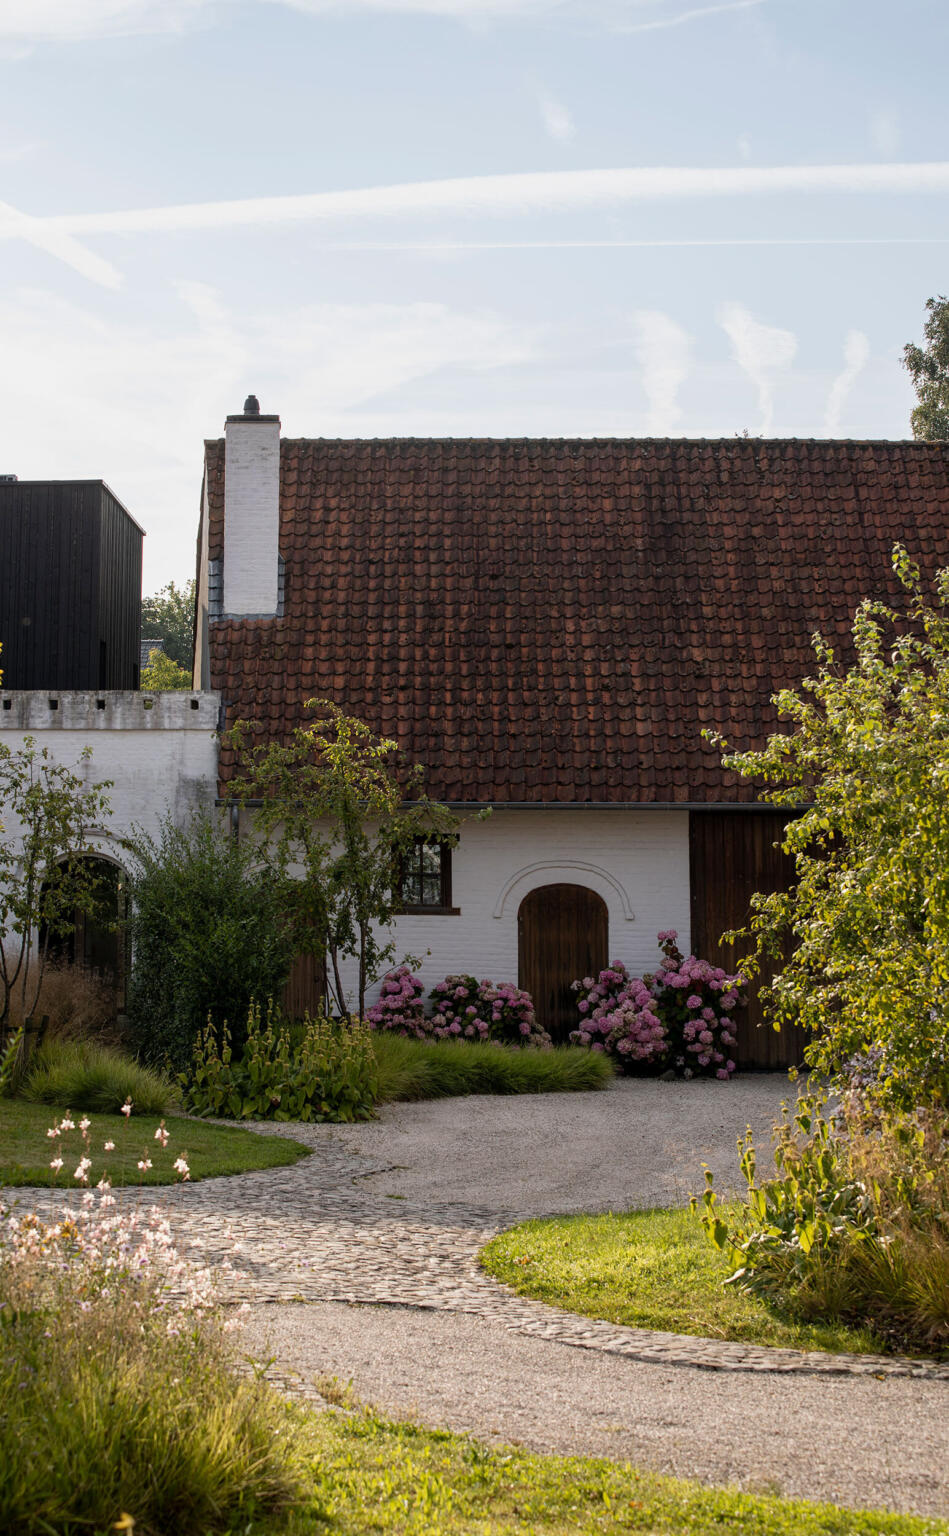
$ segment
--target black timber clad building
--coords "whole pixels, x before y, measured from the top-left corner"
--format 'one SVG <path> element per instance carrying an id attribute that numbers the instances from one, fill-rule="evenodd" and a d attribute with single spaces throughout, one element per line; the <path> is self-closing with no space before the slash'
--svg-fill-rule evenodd
<path id="1" fill-rule="evenodd" d="M 0 667 L 3 690 L 133 690 L 139 687 L 143 531 L 103 481 L 23 481 L 0 478 Z"/>

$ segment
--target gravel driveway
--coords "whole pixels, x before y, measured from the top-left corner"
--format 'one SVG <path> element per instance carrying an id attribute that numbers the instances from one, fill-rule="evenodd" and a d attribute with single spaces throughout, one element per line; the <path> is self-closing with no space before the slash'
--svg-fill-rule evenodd
<path id="1" fill-rule="evenodd" d="M 527 1215 L 681 1203 L 701 1182 L 701 1162 L 711 1165 L 722 1188 L 736 1183 L 735 1136 L 751 1122 L 763 1144 L 789 1085 L 782 1077 L 750 1076 L 730 1083 L 625 1081 L 602 1093 L 510 1098 L 481 1097 L 388 1107 L 378 1122 L 352 1127 L 266 1127 L 309 1142 L 314 1154 L 297 1165 L 177 1188 L 167 1196 L 179 1235 L 212 1257 L 237 1236 L 244 1278 L 236 1291 L 252 1302 L 247 1344 L 308 1381 L 325 1374 L 353 1384 L 356 1395 L 398 1415 L 546 1450 L 597 1453 L 674 1473 L 851 1505 L 938 1515 L 949 1511 L 949 1369 L 914 1375 L 914 1365 L 733 1346 L 594 1323 L 512 1296 L 477 1268 L 476 1251 L 492 1233 Z"/>

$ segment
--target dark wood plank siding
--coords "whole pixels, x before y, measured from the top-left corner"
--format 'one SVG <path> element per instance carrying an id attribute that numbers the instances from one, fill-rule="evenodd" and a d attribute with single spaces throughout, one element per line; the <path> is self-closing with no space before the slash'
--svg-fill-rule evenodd
<path id="1" fill-rule="evenodd" d="M 538 1020 L 557 1043 L 565 1042 L 570 1031 L 580 1023 L 571 982 L 586 976 L 595 975 L 608 964 L 608 912 L 605 902 L 590 889 L 572 884 L 554 884 L 535 889 L 526 896 L 518 911 L 518 985 L 531 994 Z"/>
<path id="2" fill-rule="evenodd" d="M 793 862 L 775 845 L 781 837 L 786 818 L 778 812 L 701 812 L 690 813 L 690 863 L 692 948 L 696 955 L 732 969 L 742 950 L 720 944 L 721 935 L 728 930 L 742 927 L 748 919 L 750 898 L 757 891 L 787 890 L 793 882 Z M 757 985 L 751 989 L 748 1006 L 739 1017 L 737 1060 L 740 1068 L 778 1069 L 801 1064 L 806 1036 L 797 1028 L 779 1033 L 763 1025 Z"/>
<path id="3" fill-rule="evenodd" d="M 102 487 L 99 590 L 99 627 L 100 673 L 97 686 L 112 689 L 136 689 L 139 685 L 142 573 L 142 533 L 107 487 Z"/>
<path id="4" fill-rule="evenodd" d="M 100 481 L 52 482 L 0 482 L 0 634 L 4 688 L 64 690 L 135 687 L 141 590 L 141 531 Z M 99 671 L 103 640 L 106 646 L 106 672 Z"/>
<path id="5" fill-rule="evenodd" d="M 307 1013 L 313 1016 L 319 1013 L 324 1004 L 326 989 L 326 972 L 324 962 L 311 954 L 303 953 L 296 957 L 281 997 L 281 1007 L 286 1016 L 299 1021 Z"/>

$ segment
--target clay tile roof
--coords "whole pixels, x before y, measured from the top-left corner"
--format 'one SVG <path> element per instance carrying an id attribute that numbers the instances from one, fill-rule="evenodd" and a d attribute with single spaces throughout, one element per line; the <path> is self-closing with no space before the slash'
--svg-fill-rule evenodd
<path id="1" fill-rule="evenodd" d="M 713 724 L 737 745 L 753 745 L 779 725 L 769 695 L 813 670 L 810 635 L 819 628 L 846 656 L 852 612 L 862 597 L 897 598 L 889 560 L 892 543 L 902 539 L 927 573 L 949 562 L 949 445 L 917 443 L 780 440 L 298 440 L 281 444 L 281 552 L 286 562 L 285 613 L 276 619 L 211 622 L 211 686 L 224 694 L 229 718 L 260 719 L 275 737 L 302 720 L 305 699 L 329 695 L 426 766 L 429 792 L 450 802 L 734 802 L 754 799 L 754 787 L 724 770 L 700 731 Z M 206 444 L 210 558 L 223 555 L 224 441 Z M 225 752 L 220 766 L 224 785 L 233 768 Z"/>

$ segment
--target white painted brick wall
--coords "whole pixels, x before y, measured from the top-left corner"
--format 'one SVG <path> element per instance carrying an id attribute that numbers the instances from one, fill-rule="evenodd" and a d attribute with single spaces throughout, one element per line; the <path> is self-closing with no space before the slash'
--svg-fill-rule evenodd
<path id="1" fill-rule="evenodd" d="M 225 430 L 225 543 L 223 581 L 224 612 L 229 615 L 271 615 L 277 612 L 278 597 L 280 426 L 278 418 L 228 418 Z"/>
<path id="2" fill-rule="evenodd" d="M 179 693 L 150 694 L 125 692 L 83 693 L 10 692 L 0 694 L 0 742 L 15 750 L 29 734 L 39 747 L 48 747 L 57 761 L 74 765 L 84 747 L 91 746 L 93 754 L 80 771 L 89 784 L 111 779 L 112 816 L 94 841 L 122 865 L 125 861 L 119 841 L 137 826 L 154 836 L 162 817 L 170 812 L 181 825 L 198 805 L 212 806 L 216 795 L 218 695 Z M 17 827 L 4 814 L 5 836 L 14 837 Z"/>
<path id="3" fill-rule="evenodd" d="M 676 928 L 684 952 L 690 945 L 689 853 L 688 813 L 684 811 L 591 811 L 496 811 L 484 822 L 467 821 L 452 857 L 452 897 L 459 916 L 403 915 L 393 925 L 399 960 L 407 952 L 422 957 L 421 976 L 429 987 L 449 973 L 468 972 L 497 981 L 517 982 L 518 956 L 517 915 L 519 904 L 531 889 L 547 884 L 572 883 L 587 886 L 605 899 L 609 914 L 609 958 L 624 960 L 635 975 L 654 968 L 658 959 L 656 936 L 659 929 Z M 344 976 L 344 985 L 355 988 L 355 973 L 351 967 Z"/>

